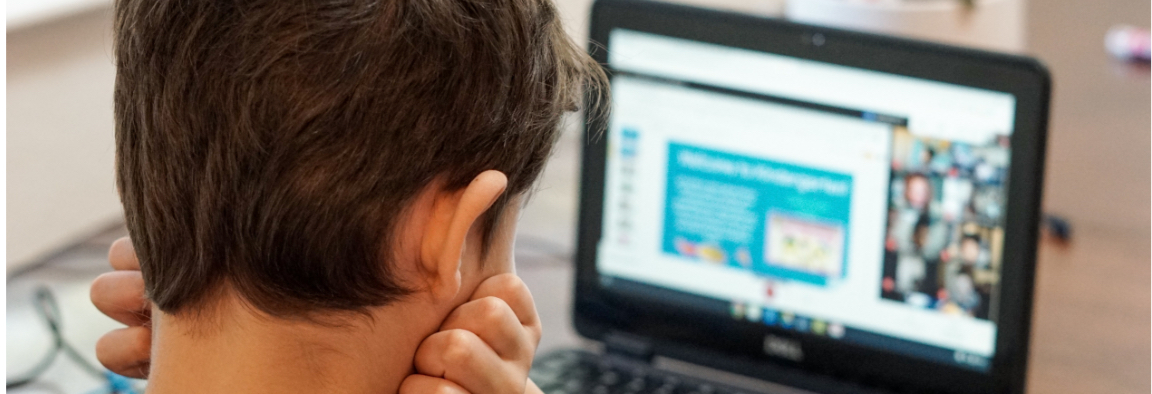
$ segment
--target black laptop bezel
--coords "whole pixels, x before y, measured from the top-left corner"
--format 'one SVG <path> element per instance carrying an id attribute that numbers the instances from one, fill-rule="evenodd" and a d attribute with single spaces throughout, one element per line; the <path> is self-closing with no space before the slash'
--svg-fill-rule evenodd
<path id="1" fill-rule="evenodd" d="M 1051 76 L 1041 63 L 1028 58 L 794 23 L 746 15 L 643 0 L 600 0 L 593 5 L 590 52 L 599 63 L 606 64 L 611 30 L 619 28 L 723 45 L 1009 93 L 1017 99 L 1006 207 L 1005 231 L 996 350 L 989 372 L 984 373 L 823 338 L 797 334 L 757 324 L 707 314 L 666 301 L 669 294 L 650 293 L 646 298 L 619 293 L 602 286 L 596 267 L 597 245 L 601 237 L 606 151 L 606 117 L 589 118 L 582 161 L 574 322 L 579 334 L 599 341 L 615 331 L 651 340 L 655 353 L 819 391 L 842 391 L 850 386 L 902 392 L 1023 393 L 1031 316 Z M 805 357 L 799 363 L 768 356 L 761 350 L 766 334 L 795 339 L 801 343 Z M 818 33 L 824 38 L 815 46 L 811 38 Z"/>

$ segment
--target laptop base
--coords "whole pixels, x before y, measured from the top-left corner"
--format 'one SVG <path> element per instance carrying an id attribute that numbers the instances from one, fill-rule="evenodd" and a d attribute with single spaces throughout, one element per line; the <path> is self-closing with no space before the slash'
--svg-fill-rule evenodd
<path id="1" fill-rule="evenodd" d="M 734 387 L 652 367 L 649 363 L 642 360 L 612 355 L 599 355 L 585 351 L 564 349 L 548 353 L 537 358 L 531 371 L 530 378 L 547 394 L 742 394 L 772 394 L 765 392 L 758 392 Z"/>

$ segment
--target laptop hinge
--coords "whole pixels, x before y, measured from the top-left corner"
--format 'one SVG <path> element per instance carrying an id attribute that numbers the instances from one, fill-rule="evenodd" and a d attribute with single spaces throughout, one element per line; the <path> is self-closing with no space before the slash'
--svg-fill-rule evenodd
<path id="1" fill-rule="evenodd" d="M 605 335 L 603 342 L 605 346 L 605 352 L 609 355 L 650 363 L 654 354 L 651 341 L 643 337 L 635 335 L 613 331 Z"/>

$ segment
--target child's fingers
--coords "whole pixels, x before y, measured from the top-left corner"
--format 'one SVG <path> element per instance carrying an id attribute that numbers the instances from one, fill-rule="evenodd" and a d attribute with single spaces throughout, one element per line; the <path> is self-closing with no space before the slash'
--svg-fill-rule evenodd
<path id="1" fill-rule="evenodd" d="M 540 321 L 530 291 L 520 278 L 514 274 L 508 273 L 494 276 L 482 282 L 472 296 L 472 300 L 488 297 L 494 297 L 504 300 L 511 308 L 523 326 L 527 328 L 533 340 L 532 344 L 538 344 L 540 337 Z"/>
<path id="2" fill-rule="evenodd" d="M 427 394 L 431 393 L 440 394 L 470 394 L 467 390 L 452 382 L 445 379 L 418 374 L 414 374 L 407 377 L 402 383 L 399 390 L 399 394 Z"/>
<path id="3" fill-rule="evenodd" d="M 536 343 L 532 342 L 526 331 L 511 308 L 504 300 L 494 297 L 484 297 L 466 303 L 457 308 L 450 314 L 441 327 L 441 330 L 461 329 L 474 333 L 498 354 L 502 359 L 520 361 L 531 360 Z"/>
<path id="4" fill-rule="evenodd" d="M 101 312 L 117 321 L 130 326 L 142 326 L 150 320 L 150 305 L 145 296 L 144 281 L 139 271 L 113 271 L 101 275 L 95 279 L 90 288 L 90 298 L 92 302 Z"/>
<path id="5" fill-rule="evenodd" d="M 518 373 L 511 370 L 505 362 L 474 333 L 464 330 L 447 330 L 433 334 L 422 342 L 416 353 L 414 363 L 418 373 L 425 375 L 447 379 L 463 387 L 472 393 L 498 393 L 509 392 L 506 388 L 519 386 L 522 391 L 527 379 L 526 370 Z"/>
<path id="6" fill-rule="evenodd" d="M 148 378 L 151 344 L 151 331 L 148 327 L 136 326 L 111 331 L 100 338 L 96 345 L 96 354 L 99 362 L 111 371 L 124 376 L 136 378 Z"/>
<path id="7" fill-rule="evenodd" d="M 138 271 L 141 269 L 131 240 L 127 237 L 122 237 L 114 242 L 110 248 L 108 257 L 110 265 L 116 270 L 133 270 Z"/>

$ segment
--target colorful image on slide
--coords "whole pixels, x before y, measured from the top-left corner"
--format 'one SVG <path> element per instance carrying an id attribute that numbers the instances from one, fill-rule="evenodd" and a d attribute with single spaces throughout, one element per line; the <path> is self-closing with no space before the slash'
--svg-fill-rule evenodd
<path id="1" fill-rule="evenodd" d="M 829 277 L 840 277 L 844 258 L 844 229 L 842 225 L 819 222 L 774 212 L 770 212 L 767 219 L 766 258 L 767 264 Z"/>
<path id="2" fill-rule="evenodd" d="M 668 149 L 668 169 L 663 240 L 663 252 L 703 263 L 748 270 L 763 276 L 824 286 L 845 274 L 852 178 L 846 174 L 670 142 Z"/>

